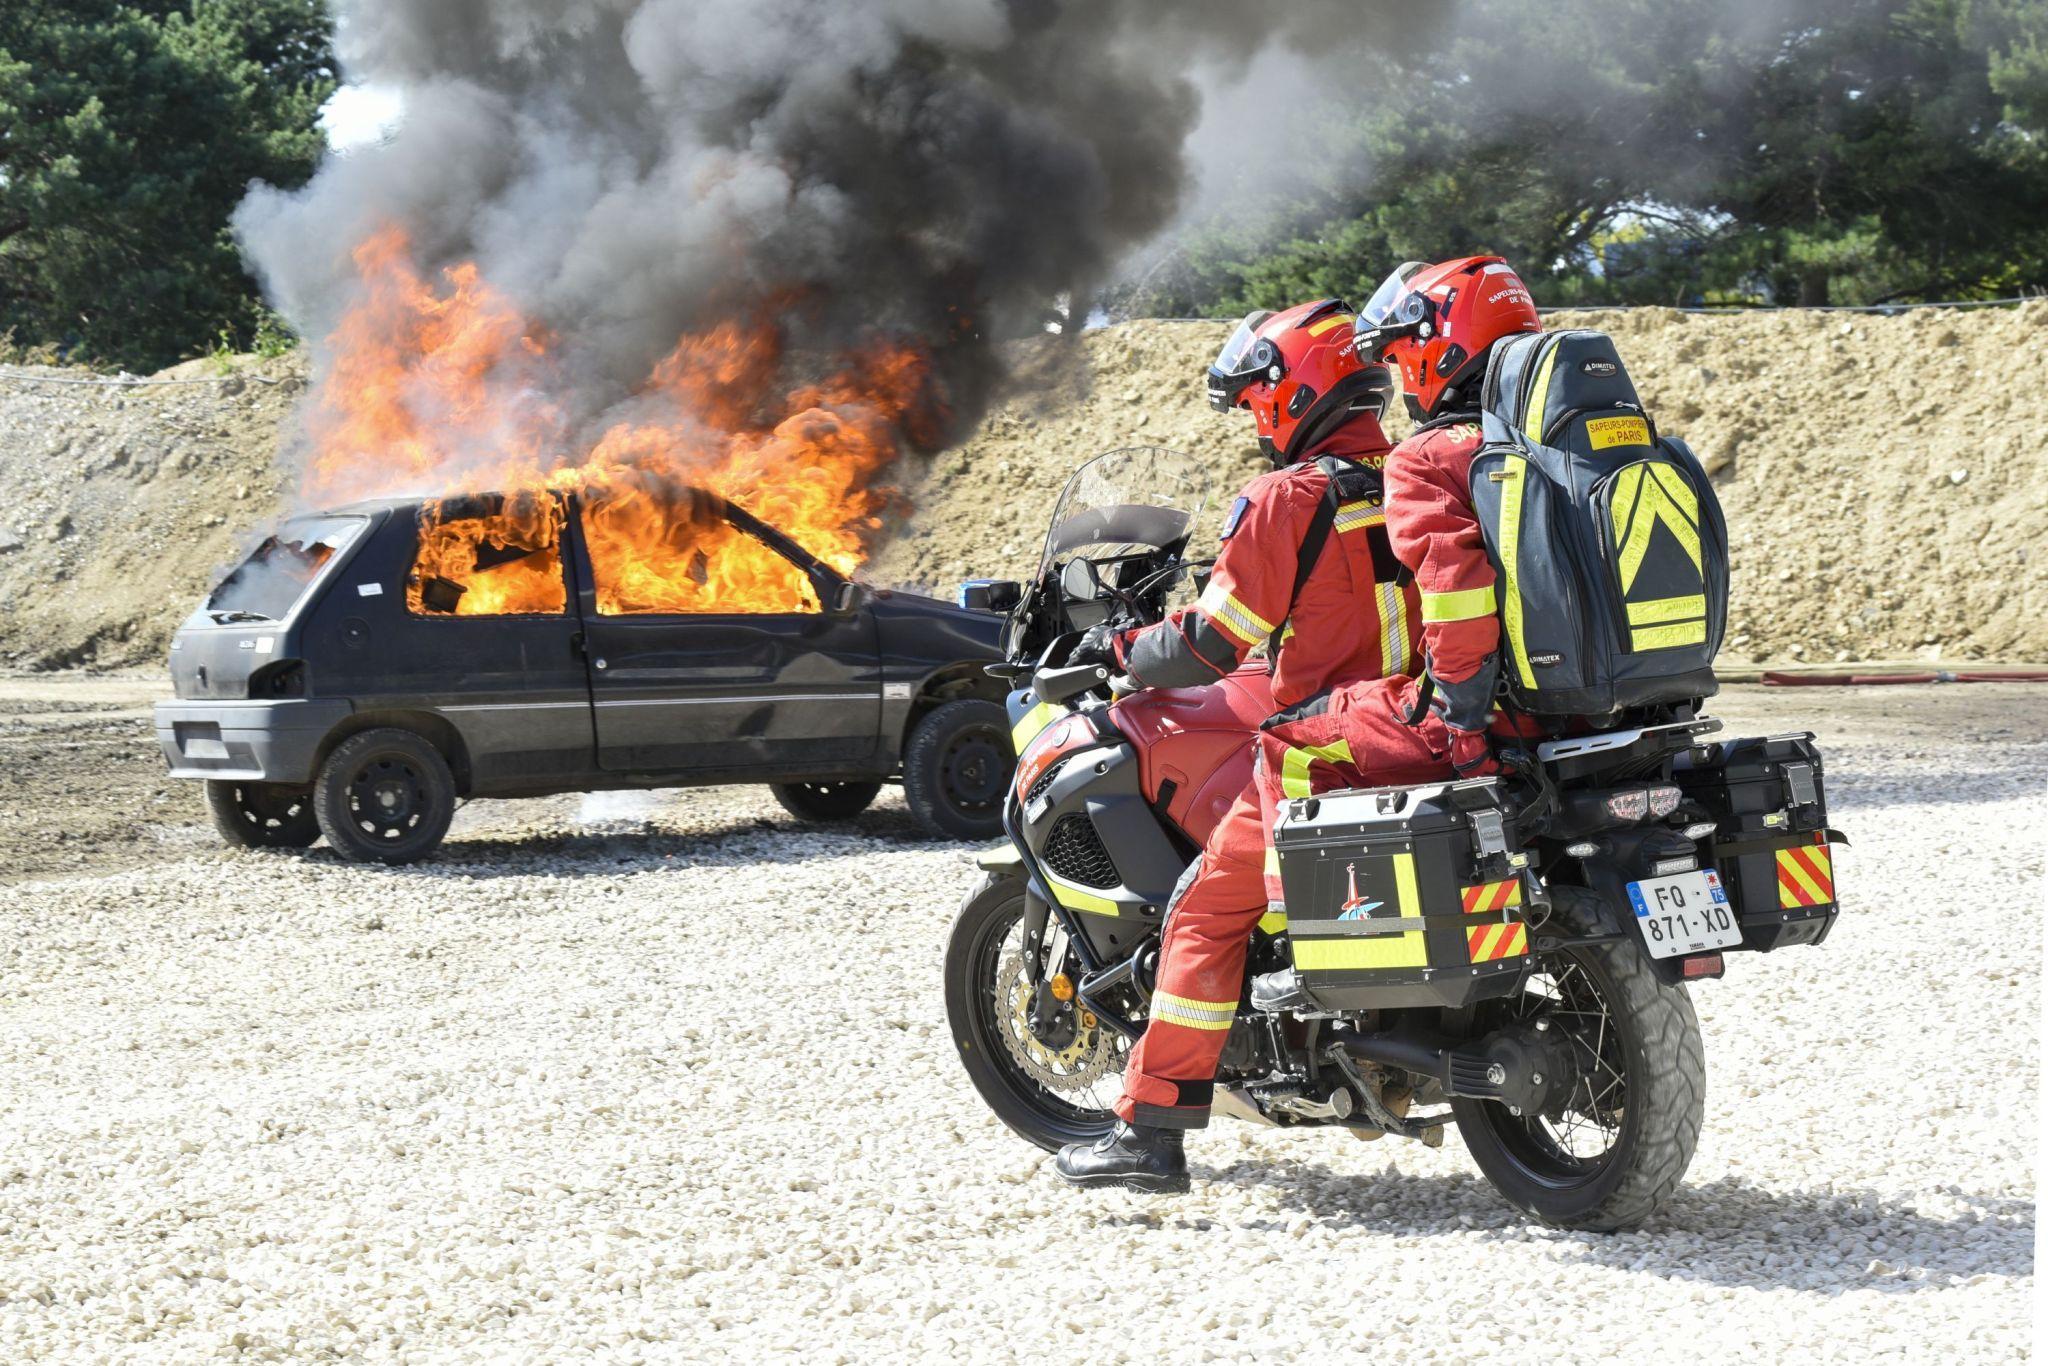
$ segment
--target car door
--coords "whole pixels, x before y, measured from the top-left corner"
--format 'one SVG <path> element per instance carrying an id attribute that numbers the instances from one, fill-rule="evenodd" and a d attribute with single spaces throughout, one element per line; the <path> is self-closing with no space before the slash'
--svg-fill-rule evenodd
<path id="1" fill-rule="evenodd" d="M 323 690 L 346 692 L 360 710 L 437 712 L 458 730 L 476 793 L 539 791 L 575 784 L 593 770 L 593 735 L 586 662 L 579 647 L 577 601 L 560 545 L 567 512 L 554 493 L 508 497 L 484 495 L 400 509 L 334 581 L 312 626 Z"/>
<path id="2" fill-rule="evenodd" d="M 581 495 L 576 518 L 580 557 L 588 569 L 583 610 L 600 767 L 611 771 L 778 776 L 867 773 L 878 762 L 881 689 L 877 627 L 861 591 L 743 511 L 706 494 L 623 497 L 602 490 Z"/>

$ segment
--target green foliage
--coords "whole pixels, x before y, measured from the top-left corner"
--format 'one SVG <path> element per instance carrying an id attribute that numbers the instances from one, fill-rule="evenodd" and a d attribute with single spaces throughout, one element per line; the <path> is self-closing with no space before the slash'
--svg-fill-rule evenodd
<path id="1" fill-rule="evenodd" d="M 2048 8 L 2038 0 L 1790 0 L 1775 6 L 1676 5 L 1650 0 L 1471 0 L 1451 33 L 1422 53 L 1362 53 L 1351 88 L 1296 116 L 1342 150 L 1318 158 L 1349 176 L 1273 202 L 1271 192 L 1246 191 L 1256 213 L 1234 208 L 1183 233 L 1176 256 L 1113 304 L 1131 312 L 1227 314 L 1332 293 L 1359 300 L 1399 261 L 1495 251 L 1514 261 L 1544 303 L 1680 303 L 1715 298 L 1813 304 L 1981 296 L 2048 285 Z"/>
<path id="2" fill-rule="evenodd" d="M 78 359 L 147 371 L 209 347 L 208 329 L 218 327 L 233 350 L 253 342 L 265 316 L 255 284 L 244 271 L 228 222 L 252 179 L 293 187 L 307 180 L 323 147 L 317 112 L 334 87 L 330 21 L 318 0 L 6 0 L 0 7 L 0 326 L 27 344 L 56 345 Z"/>

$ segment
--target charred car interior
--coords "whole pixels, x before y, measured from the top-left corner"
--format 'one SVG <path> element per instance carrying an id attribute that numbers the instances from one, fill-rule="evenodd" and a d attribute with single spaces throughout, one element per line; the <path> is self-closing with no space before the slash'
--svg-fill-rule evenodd
<path id="1" fill-rule="evenodd" d="M 620 788 L 768 782 L 789 811 L 811 820 L 845 819 L 866 808 L 884 782 L 900 778 L 917 821 L 937 835 L 980 838 L 996 833 L 1013 758 L 1000 687 L 982 667 L 999 658 L 1000 616 L 854 582 L 739 506 L 695 489 L 680 497 L 617 480 L 596 488 L 361 503 L 288 521 L 224 580 L 176 634 L 170 658 L 176 697 L 156 709 L 157 737 L 175 776 L 204 780 L 216 826 L 229 841 L 251 847 L 306 847 L 322 836 L 348 859 L 408 863 L 438 845 L 460 800 Z"/>

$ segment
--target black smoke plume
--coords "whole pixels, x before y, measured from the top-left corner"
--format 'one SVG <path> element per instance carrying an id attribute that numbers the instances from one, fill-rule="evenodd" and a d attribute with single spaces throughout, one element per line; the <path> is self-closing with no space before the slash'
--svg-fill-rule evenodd
<path id="1" fill-rule="evenodd" d="M 1057 298 L 1084 299 L 1133 249 L 1174 219 L 1191 179 L 1183 150 L 1201 104 L 1189 71 L 1228 69 L 1272 42 L 1307 50 L 1370 40 L 1384 8 L 1334 0 L 1276 0 L 1263 6 L 1158 0 L 337 0 L 343 62 L 350 77 L 403 90 L 404 122 L 384 143 L 331 159 L 303 192 L 255 189 L 237 219 L 242 239 L 278 306 L 316 344 L 355 297 L 350 249 L 383 225 L 404 228 L 422 270 L 466 259 L 548 330 L 573 378 L 559 400 L 576 421 L 593 422 L 634 389 L 680 337 L 736 315 L 775 315 L 797 351 L 852 351 L 875 332 L 913 337 L 931 352 L 949 421 L 925 445 L 957 438 L 979 415 L 1000 378 L 995 341 L 1037 327 Z M 1285 135 L 1284 94 L 1272 111 L 1276 139 Z"/>

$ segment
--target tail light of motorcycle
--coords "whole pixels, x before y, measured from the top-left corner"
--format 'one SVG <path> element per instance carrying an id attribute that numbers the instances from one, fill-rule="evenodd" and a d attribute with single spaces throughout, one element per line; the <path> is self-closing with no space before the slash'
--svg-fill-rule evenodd
<path id="1" fill-rule="evenodd" d="M 1717 952 L 1691 955 L 1681 961 L 1681 976 L 1686 979 L 1703 978 L 1721 978 L 1724 973 L 1723 955 Z"/>
<path id="2" fill-rule="evenodd" d="M 1607 810 L 1615 819 L 1626 822 L 1641 821 L 1648 813 L 1650 805 L 1650 795 L 1647 789 L 1638 788 L 1615 793 L 1606 798 L 1605 805 Z"/>
<path id="3" fill-rule="evenodd" d="M 1648 801 L 1651 814 L 1659 818 L 1667 817 L 1677 808 L 1682 798 L 1681 790 L 1674 786 L 1660 786 L 1648 789 Z"/>

